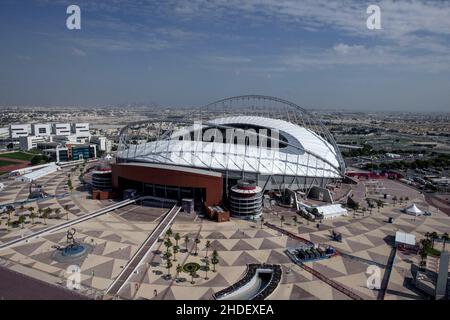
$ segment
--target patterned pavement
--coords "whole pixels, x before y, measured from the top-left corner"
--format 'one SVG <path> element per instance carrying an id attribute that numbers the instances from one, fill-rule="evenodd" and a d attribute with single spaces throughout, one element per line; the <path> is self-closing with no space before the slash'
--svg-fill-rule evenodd
<path id="1" fill-rule="evenodd" d="M 133 275 L 130 282 L 120 293 L 122 299 L 212 299 L 212 294 L 238 281 L 245 273 L 247 263 L 260 263 L 281 264 L 283 271 L 281 283 L 269 299 L 349 299 L 348 297 L 294 264 L 284 253 L 285 248 L 298 245 L 296 241 L 265 226 L 262 228 L 254 223 L 235 219 L 221 224 L 185 215 L 178 216 L 171 229 L 181 234 L 180 247 L 185 249 L 184 236 L 188 234 L 191 240 L 187 247 L 189 252 L 194 252 L 193 238 L 199 238 L 198 257 L 183 251 L 177 254 L 177 260 L 171 270 L 171 279 L 167 280 L 164 276 L 168 272 L 160 251 L 165 251 L 162 244 L 148 256 L 145 272 Z M 370 213 L 325 220 L 317 230 L 316 224 L 304 222 L 296 225 L 292 220 L 293 211 L 278 206 L 265 212 L 265 221 L 280 225 L 279 215 L 284 215 L 286 219 L 283 228 L 315 243 L 328 244 L 348 254 L 384 265 L 388 264 L 395 232 L 399 230 L 416 234 L 418 240 L 427 232 L 450 232 L 450 218 L 428 207 L 421 194 L 398 183 L 389 181 L 385 189 L 391 194 L 405 194 L 423 210 L 431 209 L 433 216 L 416 218 L 402 214 L 400 210 L 406 203 L 374 210 Z M 76 239 L 94 245 L 94 251 L 79 263 L 82 274 L 82 285 L 101 291 L 107 289 L 150 232 L 154 229 L 163 210 L 159 208 L 145 208 L 137 206 L 128 206 L 117 211 L 77 225 Z M 0 257 L 21 264 L 62 279 L 66 276 L 65 271 L 68 265 L 52 260 L 53 246 L 66 244 L 65 230 L 0 252 Z M 341 256 L 306 264 L 365 299 L 377 299 L 380 294 L 378 290 L 367 289 L 367 263 Z M 419 299 L 423 298 L 409 284 L 414 265 L 418 260 L 418 256 L 406 256 L 398 252 L 395 257 L 386 292 L 385 299 Z M 220 254 L 217 272 L 210 271 L 206 281 L 204 271 L 200 270 L 194 284 L 187 273 L 176 274 L 176 265 L 192 261 L 204 265 L 202 260 L 206 255 L 205 243 L 209 240 L 211 244 L 208 255 L 215 249 Z M 341 243 L 332 241 L 330 235 L 332 230 L 340 232 L 343 238 Z M 56 188 L 61 185 L 64 177 L 48 183 L 49 187 Z M 379 273 L 383 279 L 386 270 L 382 267 Z M 393 225 L 387 222 L 389 217 L 395 218 Z"/>

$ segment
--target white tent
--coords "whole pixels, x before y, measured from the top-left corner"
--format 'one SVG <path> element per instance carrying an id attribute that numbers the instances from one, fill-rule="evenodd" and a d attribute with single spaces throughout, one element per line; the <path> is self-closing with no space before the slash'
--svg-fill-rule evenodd
<path id="1" fill-rule="evenodd" d="M 421 210 L 413 203 L 413 204 L 403 209 L 403 211 L 404 213 L 417 216 L 422 215 L 425 213 Z"/>
<path id="2" fill-rule="evenodd" d="M 343 215 L 348 215 L 348 211 L 339 204 L 334 204 L 330 205 L 326 205 L 318 207 L 317 208 L 319 213 L 323 214 L 324 219 L 334 218 Z"/>
<path id="3" fill-rule="evenodd" d="M 399 231 L 397 231 L 396 234 L 395 239 L 395 243 L 398 244 L 404 244 L 412 246 L 415 246 L 416 242 L 415 235 L 406 233 Z"/>

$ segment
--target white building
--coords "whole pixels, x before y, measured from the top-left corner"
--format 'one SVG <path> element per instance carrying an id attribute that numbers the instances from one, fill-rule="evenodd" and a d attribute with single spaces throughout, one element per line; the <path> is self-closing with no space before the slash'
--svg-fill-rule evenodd
<path id="1" fill-rule="evenodd" d="M 112 145 L 111 141 L 106 138 L 107 137 L 92 136 L 91 139 L 91 143 L 95 144 L 96 145 L 98 150 L 107 152 L 107 153 L 111 152 Z"/>
<path id="2" fill-rule="evenodd" d="M 31 134 L 31 125 L 29 124 L 15 124 L 10 126 L 10 137 L 13 139 L 18 139 L 21 137 L 26 137 Z"/>
<path id="3" fill-rule="evenodd" d="M 72 133 L 78 137 L 80 138 L 84 137 L 86 138 L 90 138 L 89 123 L 75 123 L 73 124 L 72 125 Z"/>
<path id="4" fill-rule="evenodd" d="M 51 135 L 52 133 L 51 128 L 51 124 L 33 124 L 33 132 L 34 136 L 47 137 Z"/>
<path id="5" fill-rule="evenodd" d="M 28 151 L 34 148 L 36 148 L 38 143 L 46 142 L 45 138 L 44 137 L 34 136 L 25 136 L 20 138 L 19 139 L 19 145 L 20 149 L 24 151 Z"/>
<path id="6" fill-rule="evenodd" d="M 54 134 L 58 136 L 69 136 L 71 133 L 71 127 L 70 123 L 58 123 L 54 124 Z"/>
<path id="7" fill-rule="evenodd" d="M 5 127 L 6 128 L 0 128 L 0 139 L 5 139 L 9 137 L 10 136 L 10 132 L 9 128 Z"/>
<path id="8" fill-rule="evenodd" d="M 31 182 L 46 176 L 52 173 L 56 172 L 60 170 L 60 167 L 58 166 L 53 162 L 37 170 L 30 172 L 16 178 L 16 181 L 29 182 Z"/>

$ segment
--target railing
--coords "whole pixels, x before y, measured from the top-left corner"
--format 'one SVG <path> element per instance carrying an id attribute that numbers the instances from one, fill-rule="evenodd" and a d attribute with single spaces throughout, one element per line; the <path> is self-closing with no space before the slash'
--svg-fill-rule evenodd
<path id="1" fill-rule="evenodd" d="M 363 298 L 348 289 L 342 285 L 330 279 L 321 273 L 315 270 L 299 261 L 296 264 L 308 272 L 309 272 L 315 276 L 319 279 L 328 284 L 332 287 L 346 295 L 351 298 L 355 300 L 363 300 Z M 298 236 L 288 231 L 273 225 L 269 223 L 264 223 L 269 227 L 296 240 L 300 241 L 311 246 L 314 246 L 314 243 L 308 240 Z M 336 250 L 336 255 L 340 253 Z"/>
<path id="2" fill-rule="evenodd" d="M 349 297 L 354 300 L 363 300 L 363 298 L 348 289 L 342 285 L 330 279 L 321 273 L 302 263 L 298 263 L 297 265 L 298 265 L 306 271 L 312 274 L 316 277 L 329 285 L 337 290 L 341 292 Z"/>
<path id="3" fill-rule="evenodd" d="M 176 203 L 168 212 L 139 248 L 120 273 L 106 291 L 108 295 L 116 296 L 121 290 L 129 280 L 145 259 L 162 233 L 166 231 L 170 224 L 175 218 L 178 213 L 181 209 Z"/>
<path id="4" fill-rule="evenodd" d="M 138 199 L 129 199 L 123 201 L 101 209 L 94 212 L 75 219 L 60 224 L 55 226 L 51 226 L 42 230 L 33 233 L 27 236 L 16 239 L 5 243 L 0 245 L 0 250 L 11 246 L 28 240 L 34 238 L 48 234 L 68 227 L 96 217 L 130 204 L 136 201 Z"/>
<path id="5" fill-rule="evenodd" d="M 270 223 L 267 222 L 263 224 L 270 228 L 279 232 L 286 235 L 291 238 L 304 243 L 308 245 L 309 246 L 314 246 L 314 243 L 306 239 L 296 235 L 286 230 L 276 226 Z"/>

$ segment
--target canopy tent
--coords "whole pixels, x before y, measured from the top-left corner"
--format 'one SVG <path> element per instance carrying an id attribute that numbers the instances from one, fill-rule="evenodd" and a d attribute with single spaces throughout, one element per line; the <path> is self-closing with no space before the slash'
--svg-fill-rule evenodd
<path id="1" fill-rule="evenodd" d="M 396 244 L 400 244 L 412 246 L 415 246 L 416 242 L 415 235 L 406 233 L 399 231 L 397 231 L 396 234 L 395 238 L 395 242 Z"/>
<path id="2" fill-rule="evenodd" d="M 403 211 L 404 213 L 417 216 L 422 215 L 425 213 L 421 210 L 414 204 L 414 203 L 409 206 L 403 209 Z"/>
<path id="3" fill-rule="evenodd" d="M 348 211 L 339 204 L 334 204 L 330 205 L 326 205 L 318 207 L 317 208 L 319 213 L 323 215 L 324 219 L 334 218 L 343 215 L 348 215 Z"/>

